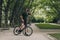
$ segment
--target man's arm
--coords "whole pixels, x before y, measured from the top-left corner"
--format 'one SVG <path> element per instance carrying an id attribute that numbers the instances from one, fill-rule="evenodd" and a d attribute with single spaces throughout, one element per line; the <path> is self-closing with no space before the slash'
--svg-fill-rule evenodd
<path id="1" fill-rule="evenodd" d="M 22 22 L 23 21 L 24 22 L 23 16 L 20 16 Z"/>

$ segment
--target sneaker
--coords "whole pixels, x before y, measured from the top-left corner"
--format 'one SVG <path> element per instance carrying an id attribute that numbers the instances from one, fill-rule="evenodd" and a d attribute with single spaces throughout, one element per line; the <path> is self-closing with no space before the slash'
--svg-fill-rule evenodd
<path id="1" fill-rule="evenodd" d="M 25 35 L 28 36 L 28 33 L 27 35 L 25 31 Z"/>
<path id="2" fill-rule="evenodd" d="M 19 30 L 19 32 L 22 32 L 22 30 Z"/>

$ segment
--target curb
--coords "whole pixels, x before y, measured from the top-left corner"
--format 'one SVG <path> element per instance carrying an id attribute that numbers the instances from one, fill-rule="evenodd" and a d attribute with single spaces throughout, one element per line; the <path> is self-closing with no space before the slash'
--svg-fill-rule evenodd
<path id="1" fill-rule="evenodd" d="M 48 35 L 48 38 L 51 40 L 58 40 L 56 38 L 50 35 Z"/>

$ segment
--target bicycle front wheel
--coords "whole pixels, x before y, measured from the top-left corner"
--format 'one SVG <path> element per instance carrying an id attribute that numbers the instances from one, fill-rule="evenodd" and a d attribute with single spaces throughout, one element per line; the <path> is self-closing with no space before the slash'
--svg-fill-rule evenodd
<path id="1" fill-rule="evenodd" d="M 27 28 L 23 30 L 23 34 L 26 36 L 31 36 L 33 32 L 33 29 L 31 27 L 27 27 Z"/>

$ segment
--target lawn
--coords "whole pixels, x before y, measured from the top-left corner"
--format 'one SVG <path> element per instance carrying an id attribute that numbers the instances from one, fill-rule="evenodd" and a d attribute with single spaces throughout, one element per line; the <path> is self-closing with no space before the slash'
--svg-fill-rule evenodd
<path id="1" fill-rule="evenodd" d="M 60 26 L 56 25 L 48 24 L 44 24 L 38 23 L 40 24 L 36 24 L 37 27 L 41 29 L 60 29 Z"/>
<path id="2" fill-rule="evenodd" d="M 57 33 L 53 34 L 48 34 L 54 37 L 58 40 L 60 40 L 60 33 Z"/>

